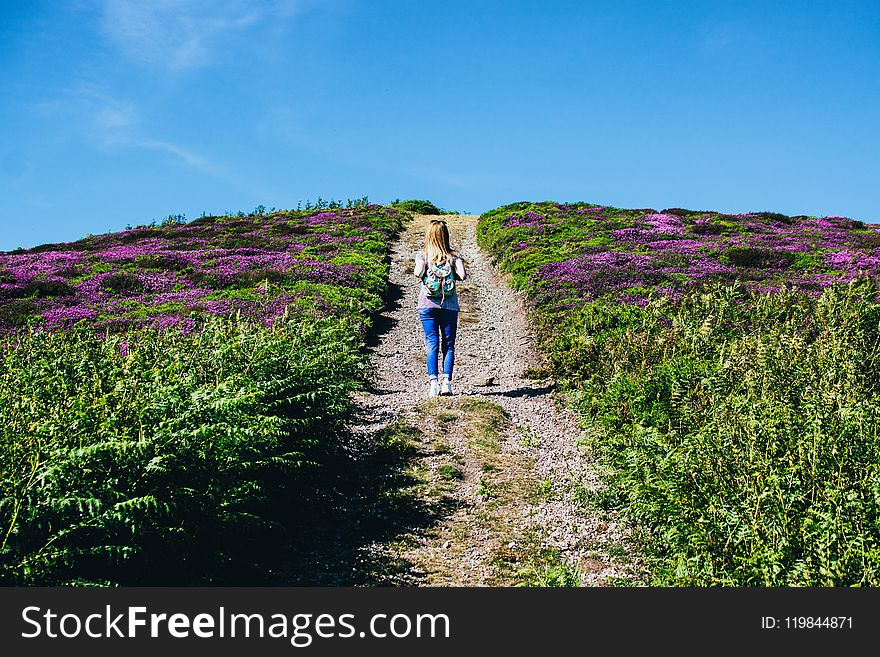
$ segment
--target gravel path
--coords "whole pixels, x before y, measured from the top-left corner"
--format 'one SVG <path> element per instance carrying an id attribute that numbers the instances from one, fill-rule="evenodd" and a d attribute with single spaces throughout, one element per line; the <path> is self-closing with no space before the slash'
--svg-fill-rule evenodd
<path id="1" fill-rule="evenodd" d="M 585 585 L 602 584 L 607 577 L 629 577 L 628 561 L 609 556 L 608 551 L 618 555 L 624 542 L 622 529 L 613 519 L 583 510 L 571 493 L 576 490 L 594 490 L 599 484 L 587 456 L 577 447 L 581 431 L 573 414 L 558 402 L 551 379 L 537 380 L 524 377 L 524 371 L 542 369 L 543 363 L 527 320 L 523 296 L 511 290 L 475 241 L 476 216 L 446 215 L 454 246 L 467 263 L 469 278 L 461 287 L 462 310 L 460 314 L 453 382 L 455 396 L 476 396 L 499 404 L 510 418 L 512 427 L 504 449 L 531 466 L 534 481 L 549 481 L 542 500 L 523 499 L 519 508 L 510 511 L 516 522 L 538 529 L 546 542 L 582 571 Z M 397 241 L 392 255 L 390 280 L 400 299 L 386 310 L 381 321 L 385 326 L 373 351 L 376 374 L 372 390 L 357 397 L 362 423 L 356 429 L 360 432 L 373 432 L 400 418 L 416 420 L 423 415 L 426 386 L 424 340 L 417 314 L 418 281 L 412 274 L 414 252 L 421 247 L 425 228 L 431 217 L 417 216 Z M 466 551 L 471 558 L 488 558 L 487 551 L 474 544 Z M 525 434 L 537 437 L 532 441 L 516 440 Z M 458 519 L 449 522 L 467 522 L 467 512 Z M 410 561 L 419 562 L 418 555 L 409 554 Z M 432 549 L 426 538 L 423 549 Z M 484 385 L 490 376 L 494 384 Z"/>

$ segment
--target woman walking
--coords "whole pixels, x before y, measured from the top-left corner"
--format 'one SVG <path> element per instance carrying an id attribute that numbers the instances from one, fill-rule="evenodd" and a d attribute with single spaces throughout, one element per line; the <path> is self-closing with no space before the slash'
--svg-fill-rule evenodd
<path id="1" fill-rule="evenodd" d="M 421 281 L 418 303 L 418 310 L 425 336 L 427 356 L 428 396 L 451 395 L 455 345 L 459 307 L 456 282 L 465 280 L 467 276 L 463 260 L 451 249 L 446 221 L 432 220 L 426 231 L 424 251 L 416 252 L 414 273 Z M 439 349 L 443 352 L 442 379 L 438 380 L 439 376 L 438 356 Z"/>

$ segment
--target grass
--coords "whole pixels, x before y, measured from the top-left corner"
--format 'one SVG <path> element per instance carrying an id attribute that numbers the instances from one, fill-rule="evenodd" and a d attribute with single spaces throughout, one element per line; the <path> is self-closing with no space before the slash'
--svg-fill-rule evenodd
<path id="1" fill-rule="evenodd" d="M 447 424 L 453 422 L 457 420 L 459 416 L 456 412 L 443 410 L 435 414 L 435 419 L 442 424 Z"/>
<path id="2" fill-rule="evenodd" d="M 445 481 L 449 482 L 460 481 L 464 479 L 464 474 L 460 468 L 453 464 L 442 464 L 437 469 L 437 475 Z"/>
<path id="3" fill-rule="evenodd" d="M 551 376 L 551 371 L 546 366 L 542 366 L 538 367 L 527 367 L 522 373 L 522 377 L 527 379 L 539 381 L 545 380 Z"/>
<path id="4" fill-rule="evenodd" d="M 465 433 L 469 448 L 479 457 L 489 462 L 493 461 L 501 451 L 502 433 L 509 425 L 509 420 L 502 408 L 498 405 L 478 397 L 466 397 L 458 399 L 457 408 L 464 413 L 468 419 Z"/>
<path id="5" fill-rule="evenodd" d="M 383 429 L 375 440 L 382 448 L 396 452 L 402 456 L 412 456 L 416 447 L 420 442 L 423 436 L 422 430 L 403 420 L 397 420 Z"/>
<path id="6" fill-rule="evenodd" d="M 551 501 L 557 498 L 554 482 L 549 478 L 548 478 L 535 482 L 533 492 L 530 497 L 536 501 Z"/>
<path id="7" fill-rule="evenodd" d="M 582 585 L 583 575 L 578 568 L 565 561 L 558 549 L 547 545 L 542 535 L 533 529 L 509 533 L 508 539 L 503 540 L 493 555 L 493 562 L 498 571 L 509 578 L 513 585 L 523 587 L 576 587 Z"/>
<path id="8" fill-rule="evenodd" d="M 596 493 L 582 484 L 578 483 L 573 486 L 570 492 L 570 497 L 575 506 L 584 511 L 591 511 L 598 508 L 594 502 Z"/>
<path id="9" fill-rule="evenodd" d="M 519 442 L 521 446 L 528 448 L 539 448 L 541 445 L 541 438 L 536 432 L 526 425 L 519 425 L 515 428 L 519 434 Z"/>
<path id="10" fill-rule="evenodd" d="M 497 496 L 492 483 L 490 479 L 485 474 L 479 477 L 476 492 L 478 496 L 485 500 L 491 499 Z"/>
<path id="11" fill-rule="evenodd" d="M 531 564 L 517 573 L 521 581 L 517 586 L 530 587 L 578 587 L 582 585 L 583 576 L 577 568 L 565 562 L 558 561 L 554 563 Z"/>

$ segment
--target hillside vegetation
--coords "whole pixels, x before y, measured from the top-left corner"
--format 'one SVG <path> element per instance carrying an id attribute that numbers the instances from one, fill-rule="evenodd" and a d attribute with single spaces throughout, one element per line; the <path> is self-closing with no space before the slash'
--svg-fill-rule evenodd
<path id="1" fill-rule="evenodd" d="M 389 250 L 420 201 L 385 207 L 359 202 L 351 206 L 168 221 L 62 244 L 0 254 L 0 584 L 307 584 L 315 556 L 304 542 L 351 530 L 351 555 L 376 538 L 363 532 L 408 518 L 400 468 L 408 449 L 379 431 L 366 440 L 350 433 L 354 390 L 362 386 L 367 366 L 364 345 L 377 312 L 389 305 Z M 477 240 L 529 300 L 535 333 L 588 436 L 583 446 L 598 462 L 605 486 L 572 492 L 589 516 L 611 510 L 627 519 L 656 585 L 826 586 L 880 585 L 880 228 L 844 218 L 617 208 L 588 204 L 518 203 L 484 213 L 477 226 Z M 561 482 L 546 481 L 540 490 L 561 491 Z M 384 345 L 398 355 L 401 342 Z"/>
<path id="2" fill-rule="evenodd" d="M 186 224 L 177 221 L 0 255 L 0 317 L 4 341 L 0 359 L 0 582 L 16 584 L 162 584 L 254 582 L 266 576 L 261 559 L 319 510 L 334 484 L 326 469 L 338 456 L 345 437 L 343 424 L 351 409 L 348 392 L 358 386 L 365 363 L 362 342 L 387 289 L 388 249 L 407 216 L 395 210 L 367 205 L 345 209 L 202 218 Z"/>
<path id="3" fill-rule="evenodd" d="M 589 447 L 603 465 L 608 486 L 587 503 L 621 509 L 643 534 L 655 583 L 665 585 L 877 585 L 880 580 L 880 313 L 877 286 L 880 257 L 879 228 L 840 217 L 792 217 L 771 213 L 733 215 L 683 210 L 630 210 L 586 204 L 518 203 L 482 215 L 477 238 L 533 302 L 533 318 L 553 368 L 589 432 Z"/>

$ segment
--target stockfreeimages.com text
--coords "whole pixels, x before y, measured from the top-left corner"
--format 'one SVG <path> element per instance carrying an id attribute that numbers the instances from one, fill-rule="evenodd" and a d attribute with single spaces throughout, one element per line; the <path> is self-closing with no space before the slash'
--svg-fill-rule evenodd
<path id="1" fill-rule="evenodd" d="M 187 638 L 192 636 L 200 638 L 268 638 L 288 639 L 294 647 L 307 647 L 317 638 L 329 639 L 366 638 L 450 638 L 450 618 L 445 614 L 373 614 L 359 631 L 355 614 L 322 614 L 300 613 L 294 614 L 230 613 L 222 606 L 214 613 L 200 613 L 193 615 L 182 613 L 155 613 L 142 606 L 131 606 L 118 613 L 107 604 L 103 611 L 89 614 L 61 613 L 35 606 L 24 607 L 21 614 L 27 628 L 20 634 L 24 638 L 117 638 L 160 637 Z"/>

